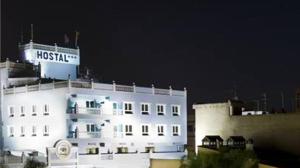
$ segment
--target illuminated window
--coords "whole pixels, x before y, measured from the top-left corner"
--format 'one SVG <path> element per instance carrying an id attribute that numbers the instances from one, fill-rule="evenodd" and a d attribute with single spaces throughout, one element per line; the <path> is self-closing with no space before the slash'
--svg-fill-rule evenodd
<path id="1" fill-rule="evenodd" d="M 14 117 L 14 106 L 9 106 L 8 111 L 9 109 L 9 117 Z"/>
<path id="2" fill-rule="evenodd" d="M 165 105 L 159 104 L 157 106 L 156 104 L 157 115 L 165 115 Z"/>
<path id="3" fill-rule="evenodd" d="M 128 147 L 118 147 L 117 149 L 117 153 L 128 153 Z"/>
<path id="4" fill-rule="evenodd" d="M 125 102 L 123 108 L 124 106 L 124 113 L 127 114 L 133 114 L 133 103 Z"/>
<path id="5" fill-rule="evenodd" d="M 14 127 L 10 126 L 8 126 L 8 136 L 10 137 L 14 137 Z"/>
<path id="6" fill-rule="evenodd" d="M 179 136 L 180 134 L 180 125 L 172 125 L 172 135 L 175 136 Z"/>
<path id="7" fill-rule="evenodd" d="M 172 105 L 171 107 L 172 111 L 172 115 L 175 116 L 179 116 L 180 114 L 180 106 L 178 105 Z"/>
<path id="8" fill-rule="evenodd" d="M 25 116 L 25 106 L 21 106 L 20 109 L 20 116 L 23 117 Z"/>
<path id="9" fill-rule="evenodd" d="M 44 115 L 49 115 L 49 106 L 50 105 L 46 104 L 44 106 Z"/>
<path id="10" fill-rule="evenodd" d="M 149 126 L 150 125 L 144 124 L 142 126 L 142 135 L 145 136 L 149 136 Z"/>
<path id="11" fill-rule="evenodd" d="M 128 136 L 132 136 L 133 135 L 132 130 L 132 125 L 125 125 L 125 135 Z"/>
<path id="12" fill-rule="evenodd" d="M 32 136 L 37 136 L 36 131 L 36 126 L 32 126 Z"/>
<path id="13" fill-rule="evenodd" d="M 32 116 L 36 116 L 37 114 L 37 112 L 36 105 L 32 105 Z"/>
<path id="14" fill-rule="evenodd" d="M 23 126 L 21 126 L 20 132 L 21 132 L 20 136 L 23 137 L 25 136 L 25 127 Z"/>
<path id="15" fill-rule="evenodd" d="M 164 136 L 165 134 L 165 125 L 157 125 L 157 130 L 158 136 Z"/>
<path id="16" fill-rule="evenodd" d="M 88 147 L 87 149 L 86 147 L 87 154 L 92 155 L 100 154 L 99 153 L 99 148 L 97 147 Z"/>
<path id="17" fill-rule="evenodd" d="M 141 103 L 141 114 L 145 115 L 149 115 L 150 111 L 150 104 L 148 103 Z"/>

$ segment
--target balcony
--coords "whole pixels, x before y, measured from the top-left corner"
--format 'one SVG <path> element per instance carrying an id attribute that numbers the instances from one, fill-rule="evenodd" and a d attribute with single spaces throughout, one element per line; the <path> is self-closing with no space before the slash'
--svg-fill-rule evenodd
<path id="1" fill-rule="evenodd" d="M 96 132 L 94 132 L 80 131 L 81 132 L 70 131 L 68 137 L 66 138 L 76 138 L 74 139 L 83 138 L 101 138 L 101 133 L 100 131 Z"/>
<path id="2" fill-rule="evenodd" d="M 97 115 L 101 115 L 103 113 L 103 109 L 102 108 L 98 108 L 78 107 L 77 108 L 73 107 L 69 109 L 69 113 L 72 114 L 88 114 Z"/>

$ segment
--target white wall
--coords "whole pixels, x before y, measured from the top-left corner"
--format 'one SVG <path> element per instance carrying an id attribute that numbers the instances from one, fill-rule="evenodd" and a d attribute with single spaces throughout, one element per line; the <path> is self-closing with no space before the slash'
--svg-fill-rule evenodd
<path id="1" fill-rule="evenodd" d="M 3 105 L 3 125 L 4 149 L 21 150 L 35 149 L 43 153 L 46 151 L 46 147 L 53 146 L 56 141 L 60 139 L 64 139 L 67 135 L 66 122 L 67 116 L 65 112 L 66 110 L 66 93 L 67 89 L 60 89 L 41 91 L 22 93 L 17 94 L 5 95 Z M 8 130 L 7 126 L 14 126 L 15 137 L 8 137 Z M 45 104 L 49 104 L 49 115 L 44 117 L 42 108 Z M 43 129 L 44 125 L 48 125 L 50 130 L 49 136 L 43 136 Z M 15 113 L 14 117 L 9 117 L 8 107 L 13 105 Z M 37 116 L 32 116 L 32 105 L 37 105 Z M 23 117 L 20 116 L 20 106 L 25 106 L 25 116 Z M 32 136 L 32 127 L 34 124 L 37 128 L 37 136 Z M 25 137 L 20 137 L 21 130 L 20 126 L 25 126 Z"/>

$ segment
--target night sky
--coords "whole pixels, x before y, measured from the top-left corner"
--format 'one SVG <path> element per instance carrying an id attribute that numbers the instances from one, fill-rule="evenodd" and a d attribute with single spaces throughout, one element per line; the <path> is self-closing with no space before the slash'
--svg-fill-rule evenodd
<path id="1" fill-rule="evenodd" d="M 149 1 L 95 1 L 89 0 L 77 2 L 73 1 L 30 1 L 3 0 L 2 5 L 2 60 L 6 57 L 14 60 L 18 59 L 18 42 L 20 42 L 22 29 L 25 43 L 29 41 L 30 31 L 30 24 L 34 23 L 34 41 L 39 43 L 64 45 L 64 33 L 69 36 L 72 46 L 76 30 L 80 32 L 79 43 L 81 54 L 81 67 L 87 66 L 93 70 L 103 82 L 110 82 L 114 79 L 117 83 L 128 84 L 134 82 L 138 85 L 150 87 L 152 83 L 161 88 L 168 88 L 169 84 L 175 89 L 182 89 L 187 86 L 189 105 L 196 102 L 218 102 L 233 97 L 233 91 L 235 87 L 239 98 L 249 101 L 262 98 L 262 93 L 267 93 L 269 107 L 279 108 L 281 99 L 280 93 L 284 91 L 286 107 L 291 110 L 294 101 L 295 89 L 300 86 L 299 70 L 300 54 L 299 48 L 300 40 L 300 4 L 286 1 L 274 1 L 267 3 L 244 2 L 237 3 L 209 1 L 181 1 L 169 3 Z"/>

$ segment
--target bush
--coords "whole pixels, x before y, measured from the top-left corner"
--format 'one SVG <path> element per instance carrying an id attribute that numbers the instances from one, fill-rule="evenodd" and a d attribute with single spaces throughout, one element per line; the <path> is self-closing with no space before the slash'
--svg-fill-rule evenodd
<path id="1" fill-rule="evenodd" d="M 187 160 L 182 160 L 181 168 L 257 168 L 258 166 L 258 160 L 254 152 L 252 151 L 233 149 L 222 149 L 224 150 L 220 150 L 220 152 L 216 153 L 199 152 L 197 156 L 193 154 L 188 156 Z"/>
<path id="2" fill-rule="evenodd" d="M 25 168 L 45 168 L 46 166 L 47 165 L 43 162 L 40 162 L 36 160 L 32 159 L 28 159 L 25 164 L 24 167 Z"/>

